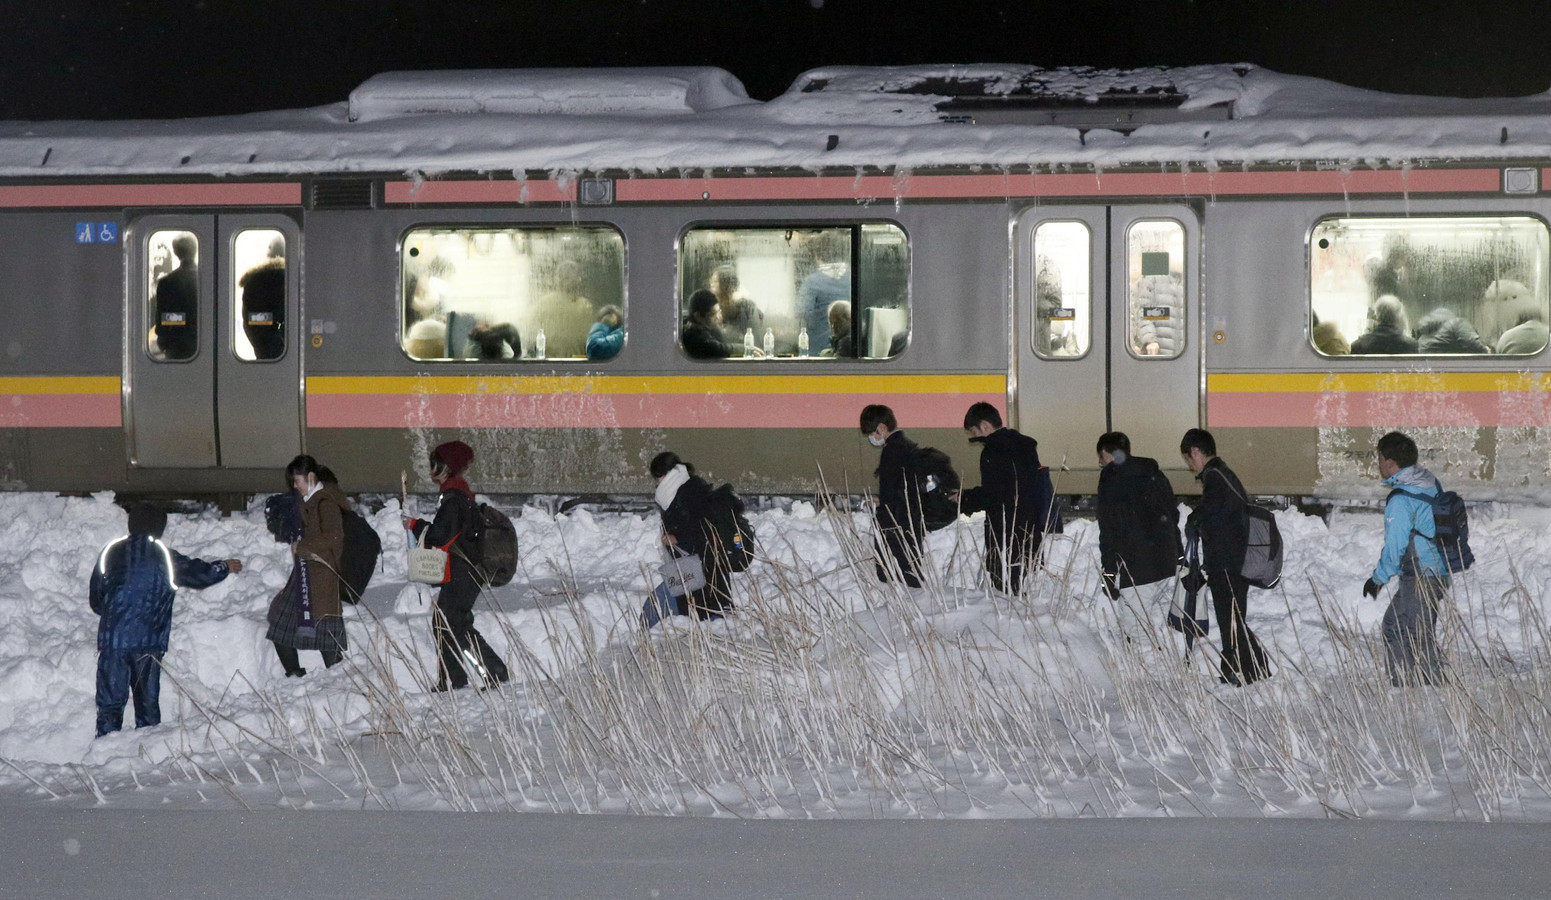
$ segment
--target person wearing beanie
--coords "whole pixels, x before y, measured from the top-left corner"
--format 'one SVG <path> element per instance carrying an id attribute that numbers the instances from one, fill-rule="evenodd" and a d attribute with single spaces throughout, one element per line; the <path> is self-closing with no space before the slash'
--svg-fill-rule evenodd
<path id="1" fill-rule="evenodd" d="M 222 581 L 229 574 L 242 571 L 242 563 L 236 559 L 213 562 L 189 558 L 165 546 L 160 539 L 166 523 L 166 513 L 146 503 L 136 503 L 128 512 L 129 535 L 110 542 L 100 553 L 89 582 L 89 607 L 99 616 L 96 691 L 96 736 L 101 736 L 122 729 L 125 706 L 133 693 L 136 728 L 160 724 L 159 683 L 162 659 L 168 649 L 173 601 L 178 587 L 201 589 Z"/>
<path id="2" fill-rule="evenodd" d="M 424 533 L 427 545 L 445 548 L 449 555 L 450 579 L 439 588 L 432 627 L 440 661 L 440 675 L 434 690 L 460 689 L 468 685 L 471 671 L 479 676 L 484 687 L 493 687 L 508 680 L 509 674 L 505 663 L 476 629 L 473 609 L 480 592 L 479 573 L 479 540 L 483 519 L 472 490 L 463 475 L 474 459 L 473 449 L 459 440 L 438 445 L 429 456 L 431 478 L 441 489 L 437 510 L 432 522 L 405 516 L 402 524 L 417 537 Z"/>

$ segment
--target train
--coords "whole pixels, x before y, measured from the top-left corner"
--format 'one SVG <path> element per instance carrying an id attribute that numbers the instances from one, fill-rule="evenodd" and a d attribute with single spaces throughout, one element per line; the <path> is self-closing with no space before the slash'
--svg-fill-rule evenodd
<path id="1" fill-rule="evenodd" d="M 1207 426 L 1249 489 L 1263 497 L 1343 497 L 1374 490 L 1373 438 L 1390 428 L 1411 432 L 1435 473 L 1472 499 L 1539 499 L 1551 470 L 1551 371 L 1544 348 L 1551 303 L 1551 203 L 1542 187 L 1551 159 L 1551 109 L 1544 98 L 1469 100 L 1384 95 L 1244 65 L 1117 71 L 985 66 L 814 69 L 774 101 L 753 102 L 733 75 L 716 68 L 409 72 L 380 74 L 328 107 L 175 121 L 0 123 L 0 279 L 6 327 L 0 370 L 0 484 L 9 489 L 237 498 L 278 488 L 282 466 L 303 451 L 333 467 L 350 492 L 398 492 L 404 473 L 425 491 L 427 448 L 456 437 L 475 447 L 477 488 L 503 494 L 647 494 L 646 461 L 665 448 L 753 494 L 857 493 L 870 488 L 877 455 L 857 429 L 862 406 L 886 402 L 913 439 L 948 451 L 971 483 L 978 455 L 961 428 L 968 405 L 990 401 L 1038 444 L 1061 494 L 1095 491 L 1097 435 L 1120 429 L 1187 494 L 1195 487 L 1176 450 L 1186 428 Z M 684 341 L 694 323 L 713 349 Z"/>

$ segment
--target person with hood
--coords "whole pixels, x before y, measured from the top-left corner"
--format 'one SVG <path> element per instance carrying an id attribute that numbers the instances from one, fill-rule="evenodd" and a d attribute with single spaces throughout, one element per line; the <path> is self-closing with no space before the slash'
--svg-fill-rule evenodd
<path id="1" fill-rule="evenodd" d="M 100 553 L 89 582 L 89 605 L 99 617 L 96 687 L 96 733 L 97 737 L 122 729 L 125 706 L 133 693 L 136 728 L 160 724 L 159 689 L 161 661 L 168 649 L 173 602 L 178 587 L 203 589 L 243 570 L 238 559 L 211 562 L 186 557 L 161 542 L 167 515 L 149 504 L 137 503 L 128 510 L 128 535 L 110 542 Z"/>
<path id="2" fill-rule="evenodd" d="M 285 238 L 277 234 L 269 243 L 267 259 L 247 270 L 239 279 L 238 284 L 241 291 L 242 328 L 254 351 L 254 358 L 258 360 L 271 360 L 280 358 L 285 350 L 286 284 Z"/>
<path id="3" fill-rule="evenodd" d="M 343 513 L 351 505 L 338 486 L 323 477 L 326 472 L 311 455 L 298 455 L 286 467 L 286 477 L 296 495 L 296 517 L 292 532 L 293 570 L 287 583 L 273 600 L 268 613 L 266 638 L 272 642 L 287 677 L 303 677 L 307 672 L 299 663 L 299 650 L 318 650 L 326 668 L 338 664 L 348 648 L 340 590 L 340 568 L 344 545 Z"/>
<path id="4" fill-rule="evenodd" d="M 462 441 L 453 441 L 436 446 L 429 455 L 430 476 L 440 489 L 438 508 L 431 522 L 405 515 L 402 524 L 418 538 L 424 533 L 427 546 L 443 547 L 449 555 L 450 579 L 439 588 L 433 620 L 433 630 L 439 657 L 439 677 L 433 691 L 465 688 L 470 682 L 470 672 L 479 676 L 482 687 L 494 687 L 509 680 L 508 668 L 475 627 L 474 605 L 480 593 L 478 543 L 484 521 L 471 488 L 463 475 L 475 457 L 472 448 Z"/>
<path id="5" fill-rule="evenodd" d="M 1418 352 L 1426 354 L 1489 354 L 1493 351 L 1483 342 L 1470 322 L 1446 307 L 1438 307 L 1427 314 L 1418 324 L 1416 330 Z"/>
<path id="6" fill-rule="evenodd" d="M 1435 634 L 1436 619 L 1451 585 L 1446 565 L 1435 544 L 1436 527 L 1431 499 L 1440 492 L 1439 482 L 1428 470 L 1418 465 L 1418 450 L 1413 440 L 1401 432 L 1389 432 L 1377 441 L 1377 465 L 1384 485 L 1393 489 L 1385 503 L 1385 543 L 1378 562 L 1362 589 L 1363 596 L 1377 600 L 1381 589 L 1398 574 L 1400 581 L 1382 620 L 1388 675 L 1395 686 L 1434 685 L 1442 682 L 1442 661 Z"/>
<path id="7" fill-rule="evenodd" d="M 618 355 L 623 346 L 624 336 L 622 325 L 622 313 L 618 306 L 610 304 L 603 307 L 599 312 L 597 320 L 590 328 L 586 345 L 586 357 L 592 361 L 602 361 L 611 359 Z"/>
<path id="8" fill-rule="evenodd" d="M 1381 355 L 1414 354 L 1418 352 L 1418 342 L 1410 335 L 1409 322 L 1402 302 L 1394 296 L 1386 295 L 1378 298 L 1370 310 L 1368 330 L 1351 342 L 1350 349 L 1352 355 Z"/>
<path id="9" fill-rule="evenodd" d="M 984 564 L 995 589 L 1017 594 L 1027 567 L 1036 559 L 1049 516 L 1050 497 L 1040 486 L 1042 475 L 1036 440 L 1004 426 L 999 411 L 990 403 L 980 402 L 969 407 L 963 422 L 972 442 L 981 444 L 980 466 L 981 486 L 950 494 L 965 515 L 985 510 L 984 532 L 985 548 Z"/>
<path id="10" fill-rule="evenodd" d="M 879 465 L 875 472 L 878 482 L 878 494 L 874 504 L 875 530 L 877 553 L 876 571 L 881 582 L 891 581 L 895 570 L 888 566 L 884 554 L 892 557 L 905 584 L 910 587 L 921 587 L 920 566 L 925 529 L 922 505 L 920 477 L 916 460 L 917 445 L 899 429 L 893 411 L 886 405 L 874 404 L 864 407 L 860 417 L 860 429 L 873 446 L 881 449 Z"/>
<path id="11" fill-rule="evenodd" d="M 665 451 L 656 455 L 649 464 L 649 472 L 656 481 L 654 499 L 661 512 L 663 531 L 662 542 L 670 551 L 683 555 L 694 554 L 700 557 L 706 582 L 705 587 L 676 598 L 680 615 L 692 615 L 701 620 L 719 619 L 733 607 L 730 586 L 730 567 L 711 518 L 714 512 L 713 491 L 709 483 L 694 473 L 693 466 L 684 462 L 673 452 Z"/>
<path id="12" fill-rule="evenodd" d="M 1097 494 L 1097 518 L 1102 579 L 1106 595 L 1121 607 L 1117 611 L 1124 632 L 1134 639 L 1152 640 L 1153 623 L 1135 588 L 1173 577 L 1184 554 L 1178 527 L 1178 506 L 1169 480 L 1153 458 L 1131 456 L 1130 438 L 1122 432 L 1109 432 L 1098 437 L 1096 451 L 1101 468 Z"/>
<path id="13" fill-rule="evenodd" d="M 1249 584 L 1242 574 L 1248 539 L 1247 494 L 1234 472 L 1216 454 L 1215 438 L 1205 429 L 1192 428 L 1181 438 L 1180 455 L 1202 485 L 1201 500 L 1186 521 L 1186 536 L 1198 542 L 1201 550 L 1201 573 L 1191 573 L 1197 590 L 1203 580 L 1210 593 L 1223 645 L 1220 681 L 1242 687 L 1271 674 L 1265 651 L 1247 625 L 1247 603 Z"/>

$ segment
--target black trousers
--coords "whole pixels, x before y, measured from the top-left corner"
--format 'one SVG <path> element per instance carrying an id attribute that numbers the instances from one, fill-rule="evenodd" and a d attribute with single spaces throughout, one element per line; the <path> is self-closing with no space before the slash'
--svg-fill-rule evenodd
<path id="1" fill-rule="evenodd" d="M 1207 572 L 1207 586 L 1211 595 L 1222 644 L 1221 676 L 1226 682 L 1244 685 L 1271 675 L 1265 651 L 1247 625 L 1246 617 L 1249 583 L 1241 576 L 1221 570 Z"/>
<path id="2" fill-rule="evenodd" d="M 894 517 L 885 510 L 880 509 L 875 520 L 876 526 L 875 548 L 877 577 L 884 583 L 894 580 L 894 570 L 888 563 L 888 559 L 892 559 L 901 578 L 908 587 L 917 588 L 922 586 L 919 568 L 922 556 L 922 535 L 911 527 L 892 524 Z"/>
<path id="3" fill-rule="evenodd" d="M 440 589 L 433 618 L 433 628 L 441 670 L 440 686 L 456 689 L 466 686 L 470 680 L 469 668 L 481 673 L 485 687 L 506 682 L 510 676 L 504 662 L 475 627 L 473 607 L 479 592 L 479 585 L 472 581 L 465 582 L 456 578 Z"/>
<path id="4" fill-rule="evenodd" d="M 719 616 L 732 609 L 733 605 L 730 589 L 730 573 L 724 564 L 713 554 L 706 554 L 702 562 L 706 583 L 705 587 L 677 598 L 680 615 L 692 615 L 702 620 Z"/>
<path id="5" fill-rule="evenodd" d="M 1019 592 L 1025 572 L 1033 564 L 1042 542 L 1042 533 L 1032 528 L 1015 527 L 1004 530 L 994 529 L 988 521 L 985 530 L 985 566 L 993 587 L 997 590 L 1015 594 Z"/>
<path id="6" fill-rule="evenodd" d="M 125 707 L 133 693 L 136 727 L 157 726 L 161 720 L 159 705 L 159 679 L 163 652 L 154 651 L 105 649 L 99 652 L 96 688 L 97 719 L 96 726 L 97 736 L 121 730 Z"/>

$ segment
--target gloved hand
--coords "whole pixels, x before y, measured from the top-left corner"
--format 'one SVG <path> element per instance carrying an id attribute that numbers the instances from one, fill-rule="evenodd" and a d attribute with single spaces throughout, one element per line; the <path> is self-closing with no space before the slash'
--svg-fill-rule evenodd
<path id="1" fill-rule="evenodd" d="M 1377 600 L 1382 587 L 1370 578 L 1365 581 L 1362 590 L 1363 596 Z"/>
<path id="2" fill-rule="evenodd" d="M 1102 573 L 1102 585 L 1105 595 L 1112 601 L 1118 601 L 1120 598 L 1120 589 L 1117 584 L 1114 575 L 1107 573 Z"/>

